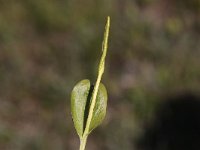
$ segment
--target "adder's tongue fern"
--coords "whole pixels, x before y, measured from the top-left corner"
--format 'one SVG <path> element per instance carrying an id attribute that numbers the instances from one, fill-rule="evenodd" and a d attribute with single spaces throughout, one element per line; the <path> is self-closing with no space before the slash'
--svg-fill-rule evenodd
<path id="1" fill-rule="evenodd" d="M 93 89 L 93 87 L 92 87 L 89 80 L 87 79 L 81 81 L 76 84 L 72 91 L 71 98 L 71 110 L 72 116 L 74 123 L 75 128 L 79 136 L 80 140 L 80 150 L 85 150 L 85 146 L 87 141 L 87 138 L 90 132 L 99 125 L 100 125 L 103 120 L 104 119 L 106 114 L 107 100 L 107 92 L 105 86 L 101 83 L 101 79 L 104 72 L 105 64 L 105 60 L 107 52 L 109 31 L 110 25 L 110 17 L 107 17 L 107 22 L 105 27 L 104 38 L 102 45 L 102 54 L 99 65 L 97 79 Z"/>

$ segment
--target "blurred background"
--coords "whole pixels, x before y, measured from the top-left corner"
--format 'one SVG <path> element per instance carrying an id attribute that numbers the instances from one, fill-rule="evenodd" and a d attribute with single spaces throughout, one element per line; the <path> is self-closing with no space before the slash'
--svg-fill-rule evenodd
<path id="1" fill-rule="evenodd" d="M 107 88 L 109 94 L 107 115 L 102 125 L 95 130 L 89 137 L 87 150 L 133 150 L 137 140 L 143 133 L 143 126 L 151 122 L 156 106 L 162 101 L 163 95 L 186 90 L 198 93 L 200 88 L 200 0 L 84 0 L 0 0 L 0 149 L 9 150 L 77 150 L 79 145 L 79 140 L 74 128 L 70 112 L 70 93 L 75 84 L 81 80 L 87 78 L 94 82 L 97 75 L 97 67 L 101 53 L 101 45 L 107 15 L 111 15 L 111 28 L 108 53 L 103 81 Z"/>

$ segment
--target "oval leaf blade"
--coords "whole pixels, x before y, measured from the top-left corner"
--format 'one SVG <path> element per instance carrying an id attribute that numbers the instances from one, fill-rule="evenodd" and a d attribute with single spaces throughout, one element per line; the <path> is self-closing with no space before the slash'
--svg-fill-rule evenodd
<path id="1" fill-rule="evenodd" d="M 92 118 L 90 126 L 90 130 L 88 131 L 90 132 L 94 129 L 101 124 L 104 119 L 106 114 L 107 102 L 107 91 L 105 87 L 102 83 L 100 83 L 98 92 L 96 100 L 96 103 L 94 109 Z"/>
<path id="2" fill-rule="evenodd" d="M 76 130 L 80 138 L 81 137 L 82 137 L 84 130 L 84 126 L 85 121 L 84 120 L 85 114 L 85 110 L 89 93 L 90 87 L 90 80 L 89 82 L 88 78 L 77 83 L 73 90 L 72 89 L 71 98 L 71 111 L 74 124 Z"/>

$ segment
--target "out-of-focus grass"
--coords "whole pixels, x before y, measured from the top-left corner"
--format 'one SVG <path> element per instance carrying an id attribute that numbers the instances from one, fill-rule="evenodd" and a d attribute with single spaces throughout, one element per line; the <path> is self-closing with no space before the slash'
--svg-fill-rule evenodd
<path id="1" fill-rule="evenodd" d="M 83 1 L 77 0 L 70 1 L 66 0 L 25 0 L 21 1 L 9 0 L 5 1 L 0 0 L 0 125 L 0 149 L 9 150 L 42 150 L 46 149 L 51 150 L 77 149 L 78 142 L 72 122 L 69 108 L 70 100 L 70 93 L 75 82 L 83 78 L 90 78 L 95 77 L 95 70 L 100 51 L 104 25 L 106 16 L 110 14 L 112 23 L 106 71 L 104 77 L 104 82 L 108 88 L 109 97 L 108 106 L 108 115 L 103 125 L 94 132 L 89 142 L 88 149 L 104 149 L 114 150 L 123 149 L 128 150 L 133 148 L 134 140 L 141 132 L 141 125 L 151 119 L 154 108 L 159 101 L 161 94 L 169 92 L 184 89 L 195 91 L 200 91 L 200 25 L 199 14 L 200 5 L 198 0 L 171 1 L 163 0 L 120 0 L 116 1 L 112 0 Z"/>

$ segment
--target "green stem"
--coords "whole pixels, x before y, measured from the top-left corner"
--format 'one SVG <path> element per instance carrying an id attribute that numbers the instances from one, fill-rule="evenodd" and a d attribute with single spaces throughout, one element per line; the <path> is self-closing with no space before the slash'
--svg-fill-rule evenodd
<path id="1" fill-rule="evenodd" d="M 87 136 L 80 138 L 80 146 L 79 150 L 85 150 L 85 148 L 87 140 Z"/>
<path id="2" fill-rule="evenodd" d="M 108 40 L 110 24 L 110 17 L 107 18 L 107 23 L 105 29 L 104 38 L 102 46 L 102 50 L 103 54 L 102 53 L 101 59 L 99 65 L 98 75 L 95 86 L 93 92 L 91 100 L 91 105 L 89 110 L 88 119 L 87 117 L 86 127 L 84 132 L 83 137 L 86 136 L 88 136 L 89 132 L 90 124 L 92 119 L 94 107 L 95 107 L 96 99 L 99 87 L 99 85 L 101 81 L 102 76 L 104 72 L 105 64 L 105 59 L 107 51 Z"/>
<path id="3" fill-rule="evenodd" d="M 96 99 L 98 91 L 102 76 L 104 72 L 105 64 L 105 59 L 107 51 L 108 39 L 109 33 L 110 21 L 110 17 L 107 18 L 107 23 L 105 28 L 104 39 L 102 45 L 102 49 L 103 55 L 102 53 L 101 59 L 99 64 L 98 75 L 96 82 L 91 99 L 91 103 L 88 116 L 86 123 L 86 126 L 83 134 L 81 138 L 80 136 L 80 146 L 79 150 L 85 150 L 86 142 L 87 142 L 87 138 L 89 134 L 90 130 L 90 125 L 92 120 L 94 108 L 95 107 Z"/>

